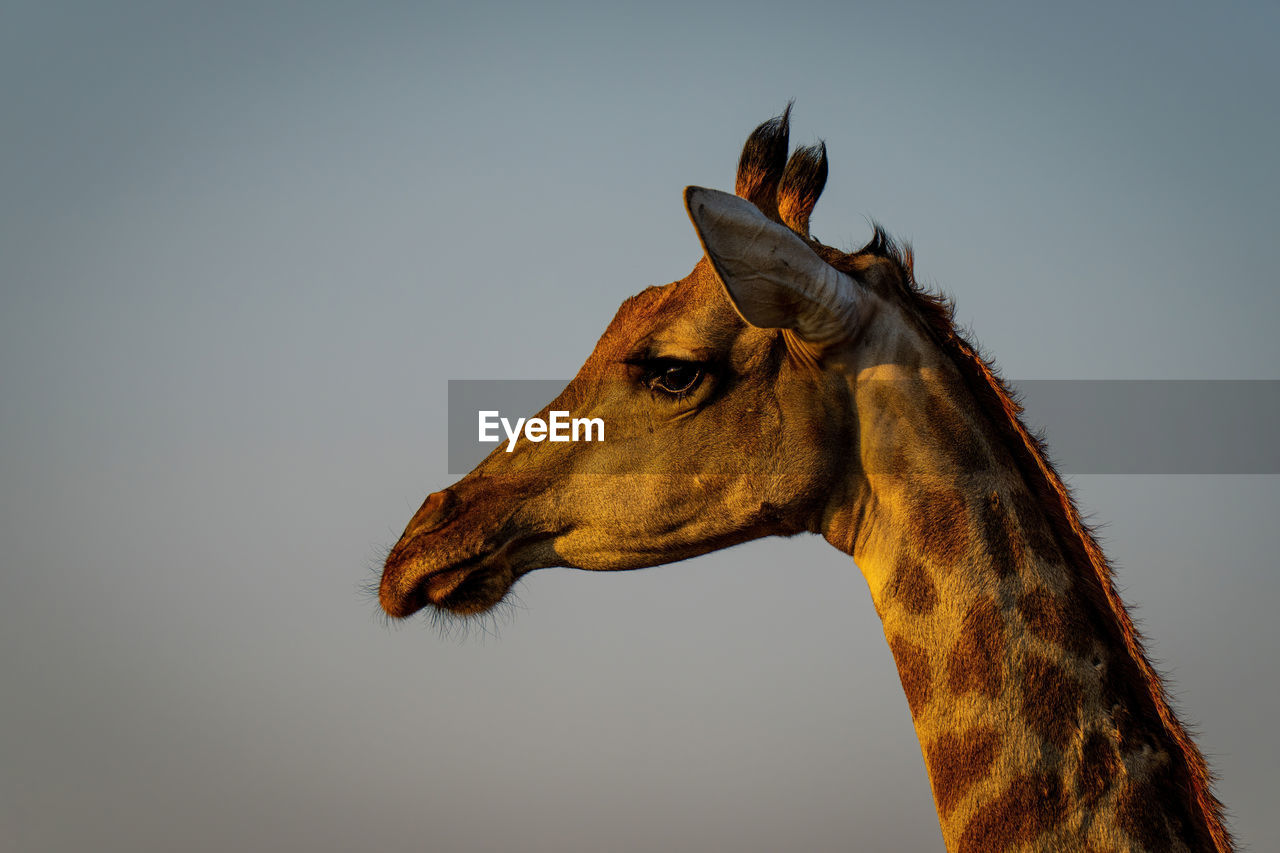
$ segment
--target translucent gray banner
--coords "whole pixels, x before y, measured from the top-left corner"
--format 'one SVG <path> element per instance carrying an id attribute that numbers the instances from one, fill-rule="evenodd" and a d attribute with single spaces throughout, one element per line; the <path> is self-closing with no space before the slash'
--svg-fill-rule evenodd
<path id="1" fill-rule="evenodd" d="M 1063 474 L 1280 474 L 1280 380 L 1027 380 L 1010 383 L 1024 404 L 1024 422 L 1034 430 L 1042 430 L 1052 458 Z M 537 414 L 569 384 L 562 380 L 450 380 L 448 384 L 448 463 L 450 475 L 466 474 L 495 449 L 506 450 L 514 432 L 517 446 L 539 438 L 537 424 L 531 434 L 518 422 Z M 598 473 L 633 473 L 645 470 L 644 455 L 633 439 L 627 446 L 636 449 L 620 460 L 618 454 L 602 454 Z M 541 442 L 572 441 L 576 412 L 565 413 L 546 425 Z M 627 436 L 626 424 L 609 424 L 607 418 L 593 433 L 588 424 L 578 423 L 578 441 L 595 440 L 600 431 L 606 444 L 612 436 Z M 487 413 L 490 441 L 479 441 L 483 412 Z M 754 464 L 749 458 L 735 461 L 744 472 Z M 898 388 L 901 393 L 922 393 L 918 386 Z M 752 428 L 749 417 L 737 420 L 743 430 Z M 733 473 L 720 462 L 719 473 Z"/>

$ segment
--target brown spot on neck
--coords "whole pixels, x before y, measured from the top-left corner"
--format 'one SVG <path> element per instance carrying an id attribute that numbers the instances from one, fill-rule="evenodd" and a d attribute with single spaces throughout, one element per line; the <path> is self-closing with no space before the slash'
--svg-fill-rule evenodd
<path id="1" fill-rule="evenodd" d="M 1023 696 L 1022 714 L 1028 725 L 1048 743 L 1060 750 L 1065 748 L 1073 733 L 1080 728 L 1083 691 L 1079 682 L 1056 663 L 1034 653 L 1026 656 L 1023 675 Z"/>
<path id="2" fill-rule="evenodd" d="M 899 673 L 904 692 L 913 718 L 918 718 L 932 695 L 932 674 L 927 653 L 921 646 L 899 637 L 891 637 L 889 642 Z"/>
<path id="3" fill-rule="evenodd" d="M 982 598 L 972 605 L 963 619 L 960 635 L 952 647 L 947 658 L 948 681 L 950 689 L 957 695 L 973 692 L 979 692 L 993 698 L 999 694 L 1003 683 L 1003 651 L 1004 647 L 1003 624 L 999 608 L 992 598 Z"/>
<path id="4" fill-rule="evenodd" d="M 932 782 L 935 799 L 941 816 L 946 818 L 973 784 L 986 776 L 996 758 L 1001 742 L 999 733 L 993 728 L 981 728 L 957 734 L 946 732 L 924 750 Z"/>
<path id="5" fill-rule="evenodd" d="M 1017 776 L 999 797 L 983 805 L 970 820 L 960 837 L 958 849 L 964 853 L 994 853 L 1034 841 L 1038 836 L 1055 828 L 1065 816 L 1068 804 L 1066 795 L 1058 777 L 1049 773 L 1033 773 Z"/>
<path id="6" fill-rule="evenodd" d="M 1074 600 L 1059 596 L 1042 589 L 1033 589 L 1018 598 L 1018 612 L 1032 634 L 1049 643 L 1063 647 L 1079 657 L 1091 656 L 1091 651 L 1095 638 L 1095 628 L 1085 611 L 1086 602 Z"/>
<path id="7" fill-rule="evenodd" d="M 1149 782 L 1143 782 L 1132 786 L 1121 796 L 1117 805 L 1117 818 L 1120 828 L 1147 850 L 1172 850 L 1173 839 L 1168 822 L 1160 811 L 1152 808 L 1153 804 L 1161 802 L 1161 791 Z"/>
<path id="8" fill-rule="evenodd" d="M 1031 493 L 1024 489 L 1019 488 L 1011 491 L 1008 498 L 1023 540 L 1033 559 L 1042 564 L 1049 565 L 1060 564 L 1063 560 L 1063 554 L 1046 520 L 1046 516 L 1050 511 L 1036 502 Z"/>
<path id="9" fill-rule="evenodd" d="M 938 592 L 933 582 L 920 563 L 904 555 L 900 560 L 888 591 L 889 599 L 901 604 L 908 612 L 919 615 L 926 615 L 933 612 L 938 603 Z"/>
<path id="10" fill-rule="evenodd" d="M 1094 803 L 1111 787 L 1122 767 L 1116 748 L 1111 739 L 1101 732 L 1093 731 L 1086 738 L 1081 749 L 1081 758 L 1078 776 L 1078 796 L 1083 803 Z"/>
<path id="11" fill-rule="evenodd" d="M 942 566 L 952 566 L 968 553 L 969 546 L 969 524 L 966 504 L 962 494 L 952 489 L 922 487 L 916 494 L 912 507 L 913 511 L 909 522 L 915 529 L 915 539 L 930 558 Z"/>
<path id="12" fill-rule="evenodd" d="M 980 505 L 980 533 L 992 567 L 999 578 L 1006 578 L 1016 573 L 1018 545 L 1008 514 L 1001 502 L 998 492 L 993 492 Z"/>

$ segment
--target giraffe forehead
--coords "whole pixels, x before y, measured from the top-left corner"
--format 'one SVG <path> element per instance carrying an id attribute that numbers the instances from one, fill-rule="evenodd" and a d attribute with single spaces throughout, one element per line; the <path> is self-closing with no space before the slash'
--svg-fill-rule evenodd
<path id="1" fill-rule="evenodd" d="M 745 327 L 723 294 L 720 284 L 703 260 L 687 278 L 659 287 L 651 287 L 623 302 L 596 349 L 601 354 L 618 360 L 639 357 L 670 357 L 703 358 L 731 349 Z"/>

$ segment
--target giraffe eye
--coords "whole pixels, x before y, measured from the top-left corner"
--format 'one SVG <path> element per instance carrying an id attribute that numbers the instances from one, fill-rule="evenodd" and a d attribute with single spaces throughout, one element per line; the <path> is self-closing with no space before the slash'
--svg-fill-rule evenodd
<path id="1" fill-rule="evenodd" d="M 682 396 L 690 393 L 697 388 L 704 376 L 704 369 L 702 364 L 695 362 L 664 360 L 651 365 L 648 383 L 650 387 L 667 394 L 675 396 Z"/>

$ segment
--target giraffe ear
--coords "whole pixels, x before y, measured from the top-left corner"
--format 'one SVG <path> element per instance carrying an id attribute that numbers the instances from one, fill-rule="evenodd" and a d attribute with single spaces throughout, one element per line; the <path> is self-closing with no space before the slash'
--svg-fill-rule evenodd
<path id="1" fill-rule="evenodd" d="M 851 334 L 861 292 L 854 280 L 830 266 L 790 229 L 767 218 L 754 204 L 742 198 L 719 191 L 692 186 L 685 189 L 685 204 L 703 247 L 736 310 L 746 322 L 756 327 L 791 329 L 804 341 L 820 346 L 838 343 Z"/>

